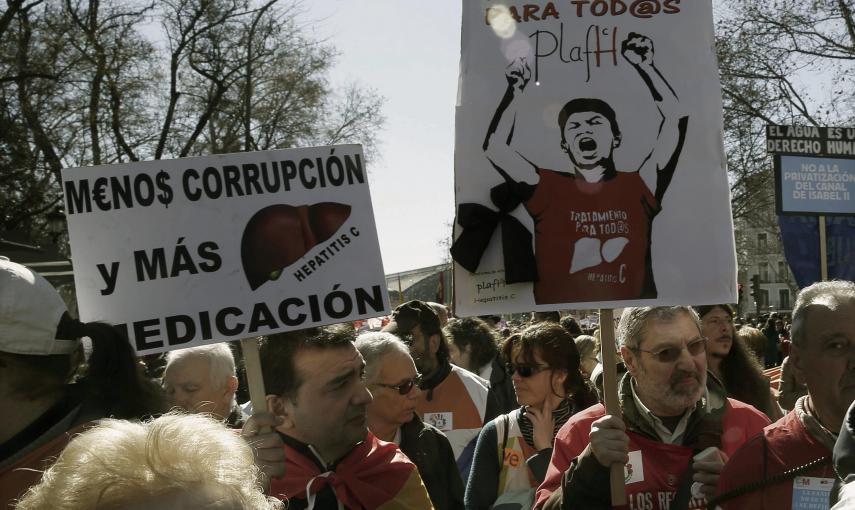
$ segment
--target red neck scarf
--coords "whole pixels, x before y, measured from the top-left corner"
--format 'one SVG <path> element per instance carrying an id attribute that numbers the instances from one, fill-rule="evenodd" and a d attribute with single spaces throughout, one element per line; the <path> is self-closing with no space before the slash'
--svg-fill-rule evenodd
<path id="1" fill-rule="evenodd" d="M 322 472 L 315 461 L 287 445 L 284 446 L 286 458 L 285 477 L 272 480 L 270 493 L 275 496 L 308 500 L 310 510 L 313 506 L 315 495 L 327 485 L 331 486 L 338 500 L 345 508 L 355 509 L 374 509 L 394 499 L 404 487 L 415 469 L 415 465 L 398 449 L 396 444 L 382 442 L 369 432 L 364 442 L 360 443 L 335 466 L 334 470 Z"/>

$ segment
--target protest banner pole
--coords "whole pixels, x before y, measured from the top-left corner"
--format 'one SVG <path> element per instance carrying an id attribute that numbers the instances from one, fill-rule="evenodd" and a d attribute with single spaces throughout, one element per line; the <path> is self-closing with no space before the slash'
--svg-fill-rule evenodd
<path id="1" fill-rule="evenodd" d="M 253 409 L 253 413 L 261 411 L 267 411 L 266 395 L 260 362 L 260 358 L 258 344 L 259 337 L 245 338 L 240 340 L 243 353 L 248 388 Z"/>
<path id="2" fill-rule="evenodd" d="M 615 365 L 616 353 L 614 331 L 613 309 L 599 309 L 599 323 L 603 369 L 603 391 L 606 414 L 622 419 L 622 414 L 618 395 L 616 365 Z M 612 508 L 627 506 L 627 500 L 624 482 L 624 468 L 622 464 L 617 463 L 610 466 L 610 489 Z"/>
<path id="3" fill-rule="evenodd" d="M 826 232 L 825 215 L 818 215 L 819 232 L 820 254 L 820 259 L 821 281 L 828 281 L 827 255 L 827 247 Z"/>

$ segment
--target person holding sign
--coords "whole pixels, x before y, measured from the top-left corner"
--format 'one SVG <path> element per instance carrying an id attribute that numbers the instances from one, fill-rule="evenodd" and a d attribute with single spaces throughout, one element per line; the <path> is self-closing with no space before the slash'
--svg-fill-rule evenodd
<path id="1" fill-rule="evenodd" d="M 605 413 L 605 407 L 599 404 L 572 416 L 556 435 L 551 461 L 544 482 L 538 489 L 536 508 L 610 508 L 609 467 L 614 464 L 625 464 L 625 486 L 630 508 L 665 510 L 672 508 L 702 509 L 715 490 L 723 463 L 748 439 L 759 432 L 770 422 L 764 415 L 749 405 L 727 398 L 724 388 L 713 377 L 707 377 L 706 338 L 702 336 L 699 318 L 689 306 L 626 308 L 622 314 L 619 327 L 620 351 L 628 371 L 620 381 L 619 396 L 623 420 Z"/>
<path id="2" fill-rule="evenodd" d="M 21 495 L 41 478 L 41 473 L 63 449 L 72 435 L 93 425 L 95 421 L 108 416 L 131 419 L 165 412 L 167 406 L 160 388 L 142 375 L 129 342 L 116 328 L 104 323 L 83 323 L 71 317 L 62 298 L 46 279 L 24 266 L 0 256 L 0 408 L 8 411 L 0 422 L 0 508 L 6 509 L 11 501 Z M 88 337 L 93 344 L 88 360 L 83 361 L 81 337 Z"/>
<path id="3" fill-rule="evenodd" d="M 337 325 L 273 334 L 261 342 L 259 351 L 268 409 L 282 420 L 277 427 L 285 453 L 284 476 L 271 480 L 270 495 L 288 501 L 289 510 L 355 508 L 415 510 L 433 507 L 416 466 L 394 444 L 380 441 L 367 428 L 367 407 L 373 399 L 364 380 L 365 362 L 354 345 L 355 331 L 350 324 Z"/>
<path id="4" fill-rule="evenodd" d="M 642 35 L 631 33 L 622 44 L 622 55 L 646 85 L 661 116 L 656 143 L 632 171 L 620 171 L 616 168 L 614 151 L 621 147 L 622 137 L 615 111 L 603 99 L 577 98 L 565 103 L 558 116 L 562 150 L 569 156 L 569 168 L 556 170 L 547 169 L 512 148 L 517 100 L 526 90 L 532 74 L 524 57 L 516 60 L 506 68 L 507 89 L 491 121 L 483 146 L 486 157 L 510 186 L 512 195 L 525 205 L 535 224 L 535 253 L 538 277 L 534 284 L 534 299 L 537 304 L 607 301 L 657 297 L 657 291 L 653 276 L 650 245 L 652 222 L 661 209 L 661 202 L 674 174 L 686 134 L 688 117 L 681 114 L 677 95 L 654 64 L 653 41 Z M 655 190 L 651 189 L 641 176 L 655 171 Z"/>
<path id="5" fill-rule="evenodd" d="M 855 283 L 846 281 L 818 282 L 801 290 L 796 299 L 793 314 L 790 363 L 797 378 L 807 384 L 808 394 L 798 399 L 793 410 L 747 443 L 735 453 L 722 472 L 717 500 L 723 509 L 796 509 L 817 508 L 811 505 L 818 501 L 827 509 L 829 491 L 836 477 L 832 461 L 832 452 L 848 408 L 855 400 L 855 289 Z"/>

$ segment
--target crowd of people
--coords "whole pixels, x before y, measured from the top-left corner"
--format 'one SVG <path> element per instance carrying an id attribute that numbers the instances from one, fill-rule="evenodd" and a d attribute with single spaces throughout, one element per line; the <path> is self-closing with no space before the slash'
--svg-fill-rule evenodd
<path id="1" fill-rule="evenodd" d="M 224 343 L 193 347 L 139 360 L 117 329 L 105 323 L 82 323 L 72 317 L 52 285 L 28 268 L 0 258 L 0 406 L 9 411 L 0 424 L 0 509 L 160 508 L 419 509 L 611 508 L 610 467 L 624 467 L 624 488 L 630 510 L 855 508 L 855 364 L 855 282 L 819 282 L 801 290 L 790 317 L 767 316 L 762 328 L 738 318 L 730 304 L 624 308 L 617 326 L 617 357 L 604 359 L 598 330 L 583 328 L 569 313 L 537 312 L 527 322 L 505 322 L 500 316 L 455 318 L 445 305 L 414 300 L 399 305 L 376 332 L 348 323 L 273 334 L 258 341 L 267 409 L 246 405 L 239 347 Z M 617 398 L 620 412 L 603 407 L 602 377 L 613 365 L 620 375 Z"/>

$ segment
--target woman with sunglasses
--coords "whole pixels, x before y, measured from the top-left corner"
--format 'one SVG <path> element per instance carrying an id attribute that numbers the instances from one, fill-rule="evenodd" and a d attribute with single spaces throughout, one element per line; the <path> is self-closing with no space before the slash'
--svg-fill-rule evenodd
<path id="1" fill-rule="evenodd" d="M 452 448 L 446 436 L 439 430 L 421 420 L 415 410 L 420 393 L 419 384 L 420 377 L 406 344 L 393 334 L 382 332 L 360 334 L 355 345 L 365 360 L 365 382 L 374 399 L 367 408 L 367 424 L 370 431 L 381 440 L 397 443 L 402 451 L 417 467 L 436 510 L 463 509 L 463 487 Z"/>
<path id="2" fill-rule="evenodd" d="M 596 392 L 580 372 L 580 358 L 572 336 L 557 323 L 538 323 L 511 337 L 504 343 L 502 348 L 521 408 L 496 418 L 483 427 L 478 438 L 473 464 L 465 491 L 465 507 L 473 510 L 488 509 L 501 504 L 503 508 L 530 508 L 533 502 L 534 492 L 543 479 L 550 460 L 555 433 L 574 413 L 597 403 Z"/>

